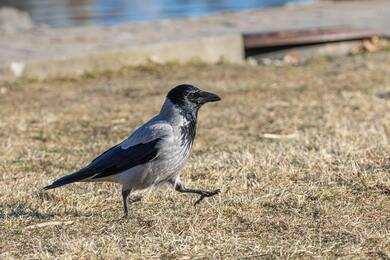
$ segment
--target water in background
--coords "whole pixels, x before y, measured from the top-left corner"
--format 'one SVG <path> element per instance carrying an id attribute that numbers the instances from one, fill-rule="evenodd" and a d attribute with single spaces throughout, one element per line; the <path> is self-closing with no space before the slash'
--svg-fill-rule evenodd
<path id="1" fill-rule="evenodd" d="M 246 10 L 283 5 L 289 3 L 295 3 L 310 2 L 314 0 L 0 0 L 0 6 L 12 6 L 26 11 L 31 15 L 33 20 L 38 23 L 44 23 L 54 27 L 76 26 L 83 25 L 106 24 L 114 24 L 132 21 L 144 21 L 193 16 L 197 16 L 220 12 Z"/>

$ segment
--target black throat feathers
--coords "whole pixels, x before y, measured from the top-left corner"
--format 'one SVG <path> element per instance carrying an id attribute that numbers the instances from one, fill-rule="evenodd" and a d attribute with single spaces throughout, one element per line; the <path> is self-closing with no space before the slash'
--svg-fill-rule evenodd
<path id="1" fill-rule="evenodd" d="M 197 111 L 187 112 L 182 111 L 184 112 L 182 114 L 187 122 L 188 123 L 180 127 L 181 137 L 181 141 L 182 145 L 183 145 L 191 147 L 194 141 L 196 135 L 197 119 L 198 109 L 195 110 Z"/>

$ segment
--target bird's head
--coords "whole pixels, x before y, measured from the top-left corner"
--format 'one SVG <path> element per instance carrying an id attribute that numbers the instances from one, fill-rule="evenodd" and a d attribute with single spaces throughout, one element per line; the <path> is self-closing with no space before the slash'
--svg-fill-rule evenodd
<path id="1" fill-rule="evenodd" d="M 219 96 L 213 93 L 209 92 L 203 91 L 196 87 L 188 84 L 183 84 L 175 87 L 168 92 L 167 97 L 172 103 L 181 108 L 187 110 L 196 110 L 204 104 L 210 102 L 215 102 L 221 100 Z"/>

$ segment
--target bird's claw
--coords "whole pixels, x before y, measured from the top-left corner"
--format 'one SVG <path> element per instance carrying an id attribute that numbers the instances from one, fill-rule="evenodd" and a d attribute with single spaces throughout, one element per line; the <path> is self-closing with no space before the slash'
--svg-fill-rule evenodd
<path id="1" fill-rule="evenodd" d="M 202 193 L 200 197 L 194 204 L 194 206 L 195 206 L 201 202 L 205 197 L 211 197 L 220 193 L 220 189 L 217 189 L 213 191 L 206 191 Z"/>
<path id="2" fill-rule="evenodd" d="M 142 196 L 134 196 L 136 197 L 132 197 L 129 202 L 132 204 L 133 203 L 140 202 L 142 200 Z"/>

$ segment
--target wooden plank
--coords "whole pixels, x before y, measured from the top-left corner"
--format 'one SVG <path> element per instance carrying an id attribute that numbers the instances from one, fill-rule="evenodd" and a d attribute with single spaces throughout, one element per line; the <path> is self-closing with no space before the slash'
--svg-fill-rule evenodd
<path id="1" fill-rule="evenodd" d="M 275 47 L 301 45 L 315 44 L 331 42 L 347 41 L 370 38 L 376 36 L 380 36 L 383 34 L 376 30 L 368 28 L 340 28 L 330 28 L 310 30 L 290 31 L 280 31 L 265 33 L 252 33 L 243 35 L 244 45 L 245 49 L 268 47 Z"/>

